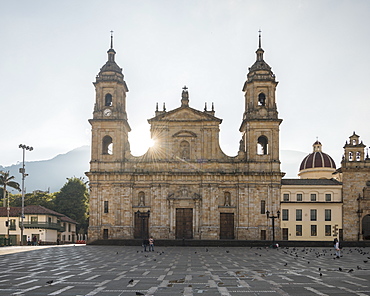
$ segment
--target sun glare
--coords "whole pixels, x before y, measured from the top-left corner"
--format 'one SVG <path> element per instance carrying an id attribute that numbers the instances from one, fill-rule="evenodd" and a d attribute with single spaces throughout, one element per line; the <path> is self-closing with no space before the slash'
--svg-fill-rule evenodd
<path id="1" fill-rule="evenodd" d="M 131 132 L 129 135 L 129 140 L 130 144 L 131 152 L 133 155 L 138 156 L 145 154 L 148 150 L 150 148 L 154 146 L 155 145 L 155 141 L 154 140 L 150 138 L 150 136 L 149 132 L 141 130 L 139 130 L 135 132 Z"/>

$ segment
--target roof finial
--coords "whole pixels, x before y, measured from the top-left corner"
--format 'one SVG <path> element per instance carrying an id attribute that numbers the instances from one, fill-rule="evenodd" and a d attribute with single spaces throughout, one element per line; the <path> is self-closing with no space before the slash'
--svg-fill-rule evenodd
<path id="1" fill-rule="evenodd" d="M 183 88 L 182 94 L 182 98 L 181 100 L 182 106 L 188 106 L 189 102 L 189 98 L 188 87 L 185 85 Z"/>
<path id="2" fill-rule="evenodd" d="M 261 29 L 259 29 L 258 33 L 259 31 L 259 48 L 261 48 Z"/>
<path id="3" fill-rule="evenodd" d="M 111 43 L 110 48 L 113 49 L 113 30 L 110 31 L 111 35 Z"/>

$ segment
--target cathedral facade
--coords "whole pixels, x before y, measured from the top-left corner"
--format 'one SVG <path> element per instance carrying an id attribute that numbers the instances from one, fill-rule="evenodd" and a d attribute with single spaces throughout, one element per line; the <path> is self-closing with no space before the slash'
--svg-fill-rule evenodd
<path id="1" fill-rule="evenodd" d="M 146 238 L 152 236 L 158 239 L 205 239 L 209 240 L 228 239 L 248 240 L 271 239 L 272 231 L 272 221 L 266 217 L 266 212 L 277 214 L 280 207 L 280 190 L 283 174 L 280 169 L 279 150 L 279 126 L 282 121 L 278 116 L 275 94 L 278 83 L 270 67 L 264 60 L 260 38 L 255 62 L 250 68 L 243 88 L 245 105 L 244 113 L 240 114 L 242 121 L 239 129 L 241 134 L 239 153 L 235 156 L 227 156 L 221 149 L 219 143 L 219 133 L 222 120 L 217 117 L 213 105 L 210 110 L 205 107 L 202 111 L 192 108 L 190 102 L 190 92 L 185 86 L 179 94 L 179 107 L 173 110 L 156 110 L 153 118 L 147 119 L 150 125 L 151 137 L 155 143 L 144 155 L 136 157 L 131 154 L 128 136 L 130 129 L 126 108 L 126 95 L 128 91 L 122 70 L 116 63 L 112 41 L 108 54 L 108 60 L 100 70 L 94 83 L 96 96 L 93 118 L 89 120 L 92 128 L 92 140 L 90 170 L 87 174 L 90 182 L 90 203 L 89 240 Z M 280 237 L 279 221 L 276 221 L 275 234 Z"/>
<path id="2" fill-rule="evenodd" d="M 249 240 L 269 240 L 274 237 L 278 240 L 332 240 L 334 236 L 342 240 L 353 241 L 370 240 L 370 160 L 366 147 L 355 132 L 345 144 L 341 167 L 337 169 L 330 156 L 322 152 L 321 143 L 317 141 L 313 144 L 313 152 L 304 158 L 299 168 L 299 179 L 282 179 L 285 174 L 280 171 L 279 148 L 279 126 L 282 121 L 278 116 L 275 94 L 278 83 L 270 67 L 264 60 L 260 38 L 255 60 L 247 75 L 247 79 L 243 87 L 245 108 L 239 130 L 241 134 L 238 155 L 226 156 L 219 146 L 219 133 L 222 120 L 216 116 L 214 107 L 200 111 L 190 107 L 190 93 L 185 86 L 179 96 L 179 107 L 169 111 L 156 108 L 154 117 L 149 119 L 151 137 L 155 144 L 143 155 L 138 157 L 131 155 L 128 134 L 131 130 L 126 109 L 126 97 L 128 90 L 122 70 L 116 63 L 112 39 L 107 61 L 100 70 L 94 83 L 96 94 L 93 118 L 89 120 L 92 128 L 92 137 L 90 171 L 86 173 L 90 182 L 90 206 L 89 241 L 113 239 L 147 238 L 151 235 L 157 239 L 188 239 L 211 240 L 226 239 Z"/>

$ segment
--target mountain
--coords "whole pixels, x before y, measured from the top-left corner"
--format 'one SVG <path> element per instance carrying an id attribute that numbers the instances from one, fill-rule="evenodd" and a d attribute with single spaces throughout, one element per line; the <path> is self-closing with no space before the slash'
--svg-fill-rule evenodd
<path id="1" fill-rule="evenodd" d="M 75 177 L 83 177 L 87 180 L 84 173 L 89 170 L 90 152 L 90 146 L 83 146 L 72 150 L 65 154 L 61 154 L 49 160 L 35 161 L 25 163 L 26 172 L 28 175 L 25 180 L 25 188 L 27 193 L 37 190 L 55 192 L 60 190 L 67 181 L 66 178 Z M 0 166 L 0 171 L 10 171 L 10 175 L 14 176 L 16 181 L 21 185 L 22 180 L 22 176 L 19 172 L 19 168 L 23 167 L 21 163 L 5 167 Z M 16 191 L 11 190 L 12 193 L 16 193 Z"/>
<path id="2" fill-rule="evenodd" d="M 61 154 L 49 160 L 26 162 L 26 172 L 28 175 L 25 180 L 25 184 L 26 192 L 33 192 L 34 190 L 38 190 L 54 192 L 59 191 L 66 182 L 66 178 L 75 177 L 85 177 L 86 182 L 87 180 L 84 173 L 89 170 L 90 152 L 90 146 L 83 146 L 72 150 L 65 154 Z M 297 175 L 300 163 L 307 154 L 302 152 L 289 150 L 280 150 L 281 170 L 286 173 L 285 178 L 297 178 Z M 23 163 L 18 163 L 18 164 L 5 167 L 0 166 L 0 171 L 10 171 L 10 175 L 15 176 L 15 181 L 21 185 L 21 175 L 19 171 Z M 16 192 L 11 190 L 13 194 Z"/>

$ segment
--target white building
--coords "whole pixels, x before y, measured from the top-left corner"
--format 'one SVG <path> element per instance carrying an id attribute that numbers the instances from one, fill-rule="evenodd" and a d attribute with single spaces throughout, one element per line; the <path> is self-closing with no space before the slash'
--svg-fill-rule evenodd
<path id="1" fill-rule="evenodd" d="M 320 142 L 316 141 L 313 145 L 313 152 L 304 158 L 301 164 L 299 173 L 300 179 L 282 179 L 281 194 L 281 227 L 283 240 L 300 240 L 323 241 L 331 241 L 335 237 L 342 238 L 342 210 L 343 206 L 342 189 L 342 183 L 332 178 L 332 174 L 335 172 L 336 168 L 334 161 L 329 155 L 322 152 L 322 146 Z"/>
<path id="2" fill-rule="evenodd" d="M 24 206 L 24 216 L 23 223 L 24 227 L 23 236 L 23 241 L 25 245 L 28 241 L 32 242 L 33 241 L 40 242 L 43 244 L 55 244 L 59 242 L 63 243 L 67 242 L 75 242 L 76 238 L 76 228 L 77 222 L 67 216 L 51 210 L 39 205 Z M 4 244 L 4 238 L 9 237 L 12 245 L 16 245 L 20 244 L 21 239 L 21 219 L 22 207 L 9 207 L 9 216 L 7 207 L 0 207 L 0 244 Z"/>

